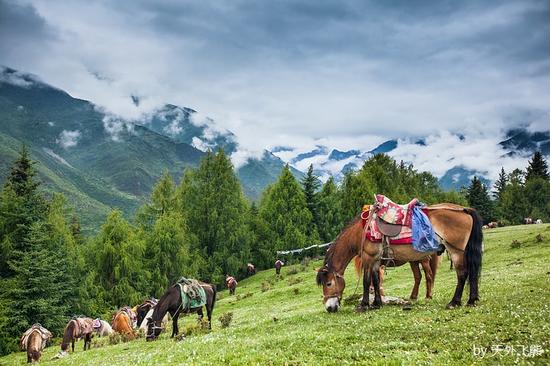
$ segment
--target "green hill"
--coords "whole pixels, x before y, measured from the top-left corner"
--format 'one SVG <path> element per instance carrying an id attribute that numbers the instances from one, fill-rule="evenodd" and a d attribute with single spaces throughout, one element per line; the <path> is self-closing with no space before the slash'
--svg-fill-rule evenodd
<path id="1" fill-rule="evenodd" d="M 157 342 L 146 342 L 143 338 L 127 343 L 107 347 L 106 340 L 95 341 L 98 347 L 83 353 L 81 340 L 76 352 L 61 360 L 49 361 L 59 351 L 59 346 L 47 347 L 42 360 L 43 364 L 68 365 L 121 365 L 224 364 L 239 365 L 272 364 L 312 365 L 351 364 L 432 364 L 459 365 L 476 363 L 503 364 L 548 364 L 550 360 L 550 306 L 550 274 L 548 266 L 550 259 L 550 224 L 498 228 L 486 231 L 484 266 L 481 281 L 481 301 L 477 307 L 444 310 L 454 291 L 455 273 L 449 270 L 449 262 L 445 257 L 437 275 L 433 300 L 420 300 L 407 311 L 396 305 L 388 305 L 379 310 L 359 314 L 354 312 L 354 303 L 346 304 L 341 312 L 330 314 L 325 312 L 321 302 L 321 290 L 314 283 L 314 269 L 320 266 L 320 262 L 284 267 L 281 278 L 277 279 L 273 270 L 264 271 L 239 282 L 236 296 L 228 296 L 227 291 L 221 291 L 214 315 L 213 330 L 210 334 L 192 335 L 180 342 L 172 341 L 165 332 Z M 387 295 L 407 297 L 412 285 L 412 273 L 407 265 L 387 272 L 385 287 Z M 21 352 L 0 358 L 0 365 L 22 365 L 27 355 Z M 349 268 L 346 274 L 347 287 L 344 298 L 353 294 L 357 282 L 353 271 Z M 233 323 L 223 330 L 217 318 L 225 312 L 233 312 Z M 536 357 L 523 356 L 521 346 L 544 349 L 544 353 Z M 514 347 L 516 354 L 491 353 L 491 347 Z M 473 355 L 473 345 L 490 350 L 484 358 Z M 179 321 L 185 325 L 196 323 L 194 314 Z M 513 238 L 520 243 L 511 247 Z"/>
<path id="2" fill-rule="evenodd" d="M 87 101 L 74 98 L 65 92 L 42 82 L 35 77 L 12 69 L 0 67 L 0 185 L 7 174 L 22 142 L 28 145 L 33 159 L 38 162 L 37 169 L 47 191 L 64 193 L 75 207 L 85 229 L 89 231 L 98 227 L 111 207 L 120 208 L 128 217 L 148 197 L 154 184 L 166 169 L 178 180 L 185 168 L 198 166 L 204 152 L 192 146 L 194 139 L 214 149 L 221 147 L 232 153 L 237 147 L 234 135 L 229 132 L 210 131 L 207 124 L 196 125 L 191 122 L 190 115 L 194 111 L 169 105 L 148 117 L 150 120 L 128 122 L 107 113 L 97 106 Z M 250 160 L 238 172 L 245 194 L 253 200 L 258 198 L 267 185 L 275 181 L 284 165 L 280 159 L 267 152 L 260 160 Z M 168 129 L 175 121 L 179 124 L 175 135 Z M 294 170 L 295 176 L 302 177 L 301 173 Z"/>

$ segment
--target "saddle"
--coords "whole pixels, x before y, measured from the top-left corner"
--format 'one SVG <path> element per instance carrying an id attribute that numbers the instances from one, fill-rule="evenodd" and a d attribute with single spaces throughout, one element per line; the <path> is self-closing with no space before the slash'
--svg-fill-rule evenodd
<path id="1" fill-rule="evenodd" d="M 28 339 L 32 332 L 37 331 L 38 331 L 42 339 L 42 348 L 44 348 L 46 342 L 53 337 L 52 333 L 38 323 L 35 323 L 23 334 L 20 340 L 20 346 L 21 350 L 25 351 L 27 347 L 27 343 Z"/>
<path id="2" fill-rule="evenodd" d="M 93 320 L 89 318 L 77 318 L 75 319 L 77 323 L 79 328 L 80 334 L 81 335 L 92 333 L 93 329 Z"/>
<path id="3" fill-rule="evenodd" d="M 413 211 L 412 208 L 418 204 L 418 200 L 415 198 L 405 205 L 396 204 L 388 198 L 386 196 L 378 194 L 375 198 L 374 212 L 376 216 L 375 221 L 380 232 L 384 235 L 390 237 L 396 237 L 403 231 L 403 227 L 412 228 L 412 215 Z"/>
<path id="4" fill-rule="evenodd" d="M 192 308 L 202 307 L 206 302 L 206 293 L 204 289 L 198 281 L 194 279 L 186 279 L 185 277 L 181 277 L 179 281 L 175 284 L 179 286 L 182 300 L 182 305 L 183 309 L 188 310 Z"/>

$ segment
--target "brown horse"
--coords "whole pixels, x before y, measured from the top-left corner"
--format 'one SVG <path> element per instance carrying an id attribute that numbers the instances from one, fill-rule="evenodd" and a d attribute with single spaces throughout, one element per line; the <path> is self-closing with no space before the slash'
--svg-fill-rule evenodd
<path id="1" fill-rule="evenodd" d="M 114 314 L 112 325 L 112 327 L 115 332 L 125 335 L 128 339 L 132 339 L 136 337 L 136 333 L 134 331 L 132 327 L 132 320 L 126 311 L 121 310 Z"/>
<path id="2" fill-rule="evenodd" d="M 41 353 L 45 346 L 47 341 L 53 337 L 52 333 L 37 323 L 35 324 L 24 333 L 20 340 L 20 348 L 27 351 L 27 363 L 36 362 L 41 358 Z"/>
<path id="3" fill-rule="evenodd" d="M 234 295 L 238 283 L 237 282 L 235 278 L 231 276 L 227 276 L 225 280 L 226 287 L 230 290 L 229 291 L 230 295 Z"/>
<path id="4" fill-rule="evenodd" d="M 453 308 L 460 305 L 465 282 L 469 279 L 470 291 L 468 305 L 474 305 L 478 298 L 478 283 L 481 269 L 482 255 L 482 222 L 477 212 L 473 209 L 453 204 L 439 204 L 428 207 L 427 214 L 436 234 L 440 237 L 442 243 L 450 254 L 457 273 L 457 284 L 454 296 L 446 307 Z M 369 288 L 372 281 L 374 288 L 375 296 L 372 308 L 379 308 L 382 304 L 380 291 L 379 270 L 383 248 L 382 244 L 368 241 L 363 239 L 364 232 L 352 232 L 345 229 L 329 248 L 325 257 L 324 265 L 317 273 L 317 283 L 323 286 L 323 301 L 328 312 L 338 311 L 345 284 L 343 274 L 348 263 L 357 255 L 361 255 L 363 274 L 363 298 L 358 308 L 359 312 L 365 310 L 369 304 Z M 393 255 L 396 262 L 408 262 L 423 261 L 437 252 L 419 252 L 414 250 L 411 245 L 392 245 Z"/>
<path id="5" fill-rule="evenodd" d="M 256 270 L 255 266 L 251 263 L 248 263 L 247 266 L 247 272 L 249 276 L 256 274 Z"/>
<path id="6" fill-rule="evenodd" d="M 157 339 L 163 329 L 162 324 L 162 320 L 168 312 L 172 317 L 173 325 L 171 338 L 178 334 L 178 319 L 180 314 L 184 313 L 197 313 L 200 321 L 204 316 L 202 306 L 200 307 L 186 309 L 183 307 L 181 287 L 176 284 L 171 286 L 161 298 L 158 303 L 154 308 L 152 316 L 148 320 L 148 328 L 146 338 L 147 342 Z M 200 287 L 204 289 L 206 297 L 206 304 L 205 304 L 210 330 L 211 328 L 211 320 L 217 293 L 215 285 L 199 282 Z"/>
<path id="7" fill-rule="evenodd" d="M 283 265 L 284 267 L 284 262 L 280 260 L 277 260 L 275 263 L 276 274 L 279 275 L 280 275 L 280 272 Z"/>
<path id="8" fill-rule="evenodd" d="M 65 353 L 68 349 L 70 343 L 71 345 L 72 352 L 74 352 L 74 346 L 75 342 L 82 338 L 84 339 L 84 350 L 90 349 L 91 345 L 91 341 L 93 336 L 93 319 L 89 318 L 78 318 L 70 320 L 65 328 L 63 338 L 61 344 L 61 350 Z"/>
<path id="9" fill-rule="evenodd" d="M 442 258 L 438 255 L 432 255 L 420 261 L 415 261 L 409 262 L 412 272 L 413 272 L 414 284 L 409 298 L 412 300 L 418 299 L 419 288 L 422 278 L 420 267 L 424 272 L 426 279 L 426 299 L 432 299 L 434 283 L 435 283 L 435 276 Z M 384 295 L 383 285 L 384 267 L 398 267 L 403 265 L 408 262 L 402 261 L 390 261 L 382 260 L 379 273 L 380 283 L 380 289 L 381 295 Z M 357 256 L 354 259 L 354 264 L 357 275 L 360 276 L 362 271 L 361 257 Z M 371 286 L 370 290 L 371 292 L 375 289 Z M 356 224 L 351 227 L 357 229 Z M 359 222 L 359 226 L 361 226 L 360 219 Z"/>

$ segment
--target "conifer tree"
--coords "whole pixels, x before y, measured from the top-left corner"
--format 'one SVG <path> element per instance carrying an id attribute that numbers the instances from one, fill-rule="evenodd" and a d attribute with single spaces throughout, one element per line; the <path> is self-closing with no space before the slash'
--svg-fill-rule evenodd
<path id="1" fill-rule="evenodd" d="M 503 167 L 501 167 L 501 171 L 500 171 L 498 179 L 495 181 L 494 185 L 494 189 L 493 193 L 494 197 L 498 200 L 502 199 L 501 198 L 502 193 L 506 187 L 508 183 L 508 176 L 505 171 Z"/>
<path id="2" fill-rule="evenodd" d="M 277 181 L 269 189 L 266 195 L 263 197 L 260 208 L 260 216 L 267 222 L 271 229 L 271 238 L 273 246 L 276 250 L 280 250 L 305 247 L 309 243 L 307 234 L 312 221 L 312 215 L 307 207 L 306 198 L 298 182 L 292 174 L 287 164 L 283 169 Z"/>
<path id="3" fill-rule="evenodd" d="M 313 243 L 319 240 L 318 226 L 319 222 L 318 201 L 318 190 L 320 185 L 318 179 L 315 175 L 313 171 L 313 165 L 310 165 L 306 174 L 301 182 L 304 194 L 306 201 L 306 205 L 312 217 L 312 221 L 308 227 L 306 234 L 308 237 L 309 241 Z"/>
<path id="4" fill-rule="evenodd" d="M 548 171 L 548 166 L 540 151 L 536 151 L 531 159 L 528 164 L 526 177 L 526 181 L 536 178 L 541 178 L 547 181 L 550 181 L 550 175 Z"/>
<path id="5" fill-rule="evenodd" d="M 493 210 L 493 205 L 488 193 L 487 187 L 481 181 L 477 176 L 474 176 L 471 181 L 470 185 L 467 189 L 466 196 L 470 207 L 475 208 L 479 213 L 483 219 L 484 223 L 488 223 L 494 219 Z"/>
<path id="6" fill-rule="evenodd" d="M 524 218 L 529 216 L 530 210 L 530 206 L 525 193 L 525 189 L 523 181 L 524 172 L 519 169 L 514 169 L 508 176 L 508 180 L 509 182 L 501 194 L 500 207 L 500 213 L 506 222 L 512 224 L 522 224 Z"/>
<path id="7" fill-rule="evenodd" d="M 202 160 L 198 170 L 185 173 L 177 190 L 177 205 L 187 219 L 189 231 L 195 238 L 192 249 L 196 249 L 208 263 L 201 270 L 202 278 L 219 283 L 223 282 L 225 274 L 233 274 L 244 273 L 247 263 L 250 259 L 250 248 L 252 236 L 249 231 L 247 203 L 229 158 L 222 149 L 215 154 L 209 151 Z"/>
<path id="8" fill-rule="evenodd" d="M 319 231 L 320 237 L 323 242 L 329 242 L 335 239 L 338 234 L 342 229 L 343 225 L 340 214 L 340 206 L 338 190 L 333 178 L 331 176 L 323 186 L 319 196 Z"/>

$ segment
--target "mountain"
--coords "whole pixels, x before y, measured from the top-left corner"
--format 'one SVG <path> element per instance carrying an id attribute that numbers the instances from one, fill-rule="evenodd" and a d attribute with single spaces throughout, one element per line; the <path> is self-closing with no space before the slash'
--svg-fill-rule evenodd
<path id="1" fill-rule="evenodd" d="M 197 121 L 194 110 L 168 104 L 139 121 L 127 121 L 106 112 L 91 102 L 74 98 L 64 91 L 42 82 L 36 77 L 8 68 L 0 68 L 0 184 L 2 184 L 23 142 L 28 146 L 33 159 L 39 163 L 35 166 L 47 192 L 63 192 L 74 206 L 86 230 L 97 228 L 111 208 L 120 208 L 128 216 L 148 198 L 154 184 L 164 171 L 168 171 L 178 180 L 185 168 L 198 166 L 205 149 L 225 148 L 230 154 L 238 148 L 233 133 L 216 128 L 212 120 Z M 284 164 L 280 159 L 267 152 L 259 159 L 251 159 L 237 171 L 245 193 L 251 199 L 257 199 L 265 187 L 277 178 Z M 298 177 L 302 176 L 301 172 L 293 170 Z"/>
<path id="2" fill-rule="evenodd" d="M 500 143 L 501 146 L 509 151 L 507 155 L 531 156 L 535 151 L 539 151 L 544 155 L 550 155 L 550 132 L 531 132 L 524 128 L 510 129 L 506 134 L 506 139 Z"/>
<path id="3" fill-rule="evenodd" d="M 476 176 L 486 185 L 490 188 L 492 183 L 487 179 L 483 177 L 485 173 L 476 172 L 476 171 L 467 169 L 462 166 L 457 166 L 448 170 L 438 181 L 442 189 L 447 190 L 459 190 L 463 187 L 469 186 L 471 179 Z"/>

